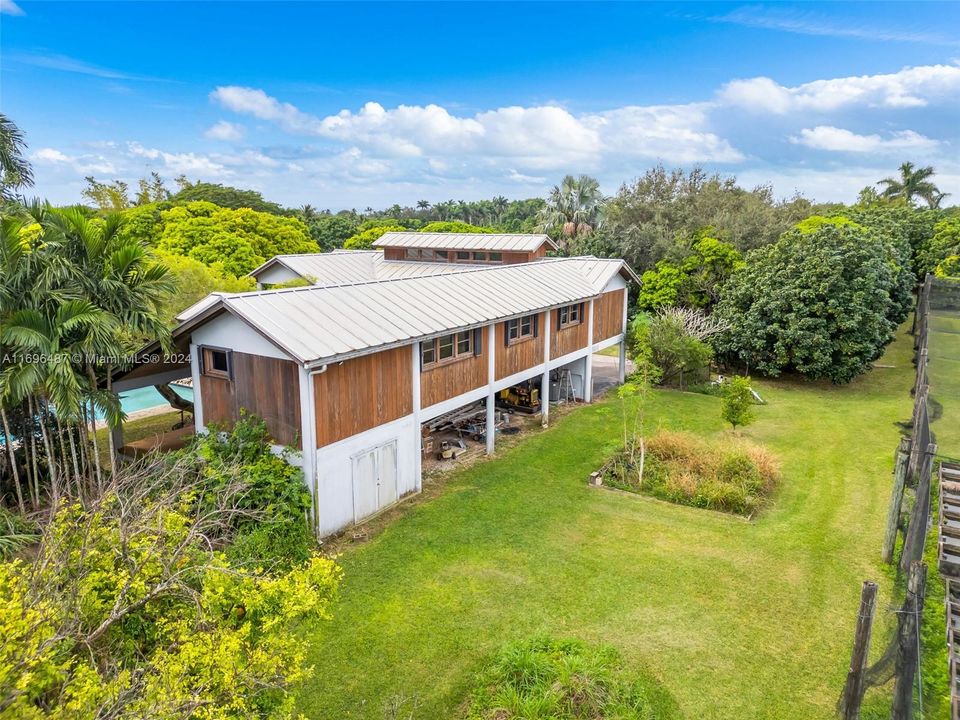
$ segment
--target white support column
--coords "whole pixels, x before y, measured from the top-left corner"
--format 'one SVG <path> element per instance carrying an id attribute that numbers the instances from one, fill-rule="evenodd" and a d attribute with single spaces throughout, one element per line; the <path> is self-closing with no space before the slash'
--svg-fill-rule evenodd
<path id="1" fill-rule="evenodd" d="M 588 316 L 587 320 L 588 326 L 588 347 L 589 351 L 585 359 L 584 387 L 583 388 L 583 400 L 588 403 L 592 401 L 593 380 L 592 377 L 593 353 L 594 337 L 594 300 L 591 299 L 588 304 Z"/>
<path id="2" fill-rule="evenodd" d="M 496 323 L 491 323 L 488 327 L 486 349 L 488 361 L 487 382 L 486 415 L 486 455 L 492 455 L 495 450 L 495 394 L 493 389 L 495 380 L 496 329 Z"/>
<path id="3" fill-rule="evenodd" d="M 420 343 L 416 342 L 411 345 L 412 353 L 412 379 L 411 383 L 412 393 L 412 404 L 414 423 L 414 445 L 415 487 L 417 492 L 422 491 L 422 431 L 420 419 L 421 401 L 421 372 Z"/>
<path id="4" fill-rule="evenodd" d="M 313 384 L 313 376 L 310 370 L 300 366 L 299 371 L 299 389 L 301 413 L 301 426 L 300 430 L 302 467 L 305 482 L 311 494 L 311 512 L 314 529 L 318 537 L 320 536 L 319 491 L 319 482 L 316 463 L 316 445 L 315 414 Z"/>
<path id="5" fill-rule="evenodd" d="M 541 380 L 541 394 L 540 392 L 542 426 L 547 428 L 549 420 L 550 389 L 549 385 L 551 350 L 551 322 L 553 311 L 549 310 L 544 312 L 544 371 Z"/>
<path id="6" fill-rule="evenodd" d="M 205 431 L 203 418 L 202 397 L 200 389 L 200 364 L 199 349 L 195 344 L 190 344 L 191 364 L 191 371 L 193 394 L 195 432 L 199 433 Z"/>

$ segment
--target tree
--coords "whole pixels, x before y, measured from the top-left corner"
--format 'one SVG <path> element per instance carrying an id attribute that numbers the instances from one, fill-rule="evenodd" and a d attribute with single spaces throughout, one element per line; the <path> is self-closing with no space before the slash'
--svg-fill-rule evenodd
<path id="1" fill-rule="evenodd" d="M 899 177 L 890 177 L 880 180 L 877 184 L 883 186 L 881 196 L 887 199 L 902 199 L 912 205 L 919 199 L 925 201 L 930 208 L 937 208 L 945 196 L 930 179 L 935 175 L 935 169 L 931 166 L 916 168 L 912 162 L 903 162 L 899 168 Z"/>
<path id="2" fill-rule="evenodd" d="M 430 201 L 426 200 L 418 200 L 416 204 L 418 210 L 426 212 L 431 206 Z"/>
<path id="3" fill-rule="evenodd" d="M 553 187 L 548 196 L 546 204 L 540 214 L 540 231 L 544 232 L 559 227 L 559 234 L 564 243 L 581 236 L 590 234 L 601 223 L 601 211 L 605 199 L 600 191 L 598 180 L 584 174 L 576 178 L 571 175 L 566 175 L 560 184 Z"/>
<path id="4" fill-rule="evenodd" d="M 785 200 L 776 200 L 770 186 L 762 185 L 749 190 L 738 185 L 735 176 L 708 175 L 702 168 L 667 170 L 659 164 L 633 182 L 624 184 L 604 207 L 604 226 L 617 244 L 616 256 L 625 258 L 635 269 L 652 269 L 662 259 L 676 261 L 686 256 L 690 238 L 696 238 L 708 228 L 707 234 L 734 247 L 741 252 L 775 242 L 782 233 L 815 210 L 810 201 L 798 196 Z"/>
<path id="5" fill-rule="evenodd" d="M 721 407 L 721 415 L 724 421 L 729 422 L 733 429 L 750 424 L 755 420 L 755 414 L 752 407 L 753 403 L 753 397 L 750 377 L 734 376 L 726 379 L 722 386 Z"/>
<path id="6" fill-rule="evenodd" d="M 343 246 L 345 249 L 356 250 L 370 249 L 375 241 L 388 232 L 398 232 L 407 230 L 407 228 L 397 224 L 375 224 L 371 226 L 369 221 L 365 221 L 358 228 L 356 233 L 345 241 Z"/>
<path id="7" fill-rule="evenodd" d="M 714 339 L 715 348 L 729 359 L 737 361 L 770 376 L 793 371 L 811 378 L 828 378 L 836 383 L 847 383 L 882 355 L 884 347 L 892 340 L 899 310 L 892 298 L 898 271 L 883 240 L 869 230 L 853 225 L 823 224 L 811 233 L 796 229 L 786 232 L 777 243 L 748 253 L 745 265 L 736 271 L 727 283 L 714 313 L 731 328 Z"/>
<path id="8" fill-rule="evenodd" d="M 942 220 L 935 225 L 933 233 L 920 249 L 917 256 L 918 275 L 922 277 L 929 273 L 945 276 L 955 275 L 956 256 L 960 255 L 960 217 L 954 216 Z"/>
<path id="9" fill-rule="evenodd" d="M 718 301 L 722 287 L 731 274 L 743 264 L 742 256 L 733 246 L 708 235 L 706 230 L 691 246 L 691 252 L 679 262 L 664 260 L 657 263 L 656 269 L 643 273 L 638 301 L 638 305 L 642 310 L 655 311 L 665 307 L 677 306 L 710 308 Z"/>
<path id="10" fill-rule="evenodd" d="M 671 313 L 661 313 L 652 316 L 641 312 L 632 320 L 628 333 L 628 345 L 631 357 L 635 359 L 641 358 L 650 363 L 654 369 L 651 373 L 663 384 L 677 382 L 682 386 L 685 374 L 702 372 L 713 358 L 713 350 L 707 343 L 691 334 L 684 317 Z"/>
<path id="11" fill-rule="evenodd" d="M 0 111 L 0 200 L 12 200 L 20 189 L 33 186 L 32 168 L 24 156 L 27 146 L 25 138 L 22 132 L 14 122 L 5 114 Z"/>
<path id="12" fill-rule="evenodd" d="M 453 233 L 491 233 L 495 232 L 493 228 L 478 226 L 460 221 L 434 221 L 423 226 L 418 232 Z"/>
<path id="13" fill-rule="evenodd" d="M 235 453 L 230 464 L 207 461 L 192 452 L 169 458 L 154 457 L 129 467 L 113 478 L 110 490 L 84 504 L 74 503 L 61 507 L 29 559 L 0 563 L 0 710 L 6 718 L 93 717 L 129 720 L 136 718 L 289 718 L 294 715 L 291 688 L 310 674 L 303 664 L 308 644 L 297 629 L 303 622 L 329 618 L 341 573 L 332 561 L 317 555 L 280 572 L 226 559 L 240 524 L 271 525 L 271 512 L 255 503 L 261 497 L 248 479 L 271 471 L 244 461 L 245 452 Z M 295 477 L 303 495 L 302 477 Z"/>
<path id="14" fill-rule="evenodd" d="M 317 246 L 309 237 L 307 227 L 299 219 L 279 216 L 246 208 L 236 210 L 220 207 L 212 203 L 199 201 L 161 211 L 162 230 L 157 243 L 158 248 L 167 252 L 193 258 L 208 265 L 221 263 L 224 271 L 238 277 L 246 274 L 274 255 L 316 252 Z"/>
<path id="15" fill-rule="evenodd" d="M 264 200 L 261 193 L 251 190 L 244 190 L 218 184 L 202 182 L 188 185 L 172 196 L 171 200 L 177 204 L 186 204 L 199 201 L 209 202 L 222 207 L 236 210 L 245 208 L 259 212 L 280 215 L 287 214 L 281 206 L 275 203 Z"/>
<path id="16" fill-rule="evenodd" d="M 93 176 L 85 176 L 87 187 L 81 193 L 82 197 L 89 199 L 101 212 L 115 212 L 125 210 L 131 206 L 129 195 L 129 186 L 125 181 L 117 180 L 107 183 L 97 181 Z"/>
<path id="17" fill-rule="evenodd" d="M 154 253 L 155 260 L 167 268 L 171 279 L 177 291 L 167 296 L 159 306 L 159 314 L 164 323 L 172 327 L 176 322 L 175 318 L 177 314 L 213 292 L 239 293 L 256 290 L 256 281 L 248 276 L 238 277 L 224 270 L 223 263 L 218 262 L 208 265 L 193 258 L 159 250 Z"/>
<path id="18" fill-rule="evenodd" d="M 143 205 L 165 201 L 170 199 L 171 195 L 160 175 L 156 172 L 151 172 L 149 179 L 141 178 L 138 182 L 138 192 L 135 205 Z"/>
<path id="19" fill-rule="evenodd" d="M 302 208 L 296 215 L 307 227 L 311 238 L 317 243 L 319 250 L 324 252 L 342 247 L 347 238 L 354 234 L 361 221 L 354 213 L 342 213 L 335 215 L 313 213 L 305 213 Z"/>

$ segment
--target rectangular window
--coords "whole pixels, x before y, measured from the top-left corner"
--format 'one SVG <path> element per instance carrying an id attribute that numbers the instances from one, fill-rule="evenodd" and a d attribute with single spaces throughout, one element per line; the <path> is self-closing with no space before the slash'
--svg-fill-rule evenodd
<path id="1" fill-rule="evenodd" d="M 456 256 L 457 261 L 469 261 L 471 258 L 471 253 L 468 251 L 457 251 Z"/>
<path id="2" fill-rule="evenodd" d="M 431 366 L 462 359 L 479 354 L 474 352 L 475 348 L 475 331 L 462 331 L 457 333 L 443 336 L 430 340 L 421 342 L 421 362 L 422 368 L 427 369 Z"/>
<path id="3" fill-rule="evenodd" d="M 422 248 L 424 249 L 420 249 L 420 259 L 425 260 L 431 261 L 435 259 L 435 251 L 431 249 Z"/>
<path id="4" fill-rule="evenodd" d="M 507 321 L 506 328 L 507 343 L 509 344 L 534 337 L 535 335 L 536 320 L 534 315 L 523 316 L 523 317 Z"/>
<path id="5" fill-rule="evenodd" d="M 474 261 L 479 262 L 487 262 L 487 252 L 473 252 L 472 255 Z"/>
<path id="6" fill-rule="evenodd" d="M 473 333 L 470 331 L 464 331 L 457 333 L 457 344 L 456 353 L 457 355 L 470 354 L 472 353 L 472 345 Z"/>
<path id="7" fill-rule="evenodd" d="M 415 260 L 419 259 L 419 249 L 415 248 L 408 248 L 405 252 L 405 259 L 410 260 Z"/>
<path id="8" fill-rule="evenodd" d="M 230 351 L 215 348 L 203 347 L 203 374 L 209 376 L 230 379 Z"/>
<path id="9" fill-rule="evenodd" d="M 421 343 L 421 365 L 426 366 L 436 362 L 436 350 L 435 341 L 428 341 Z"/>
<path id="10" fill-rule="evenodd" d="M 559 328 L 562 328 L 580 324 L 582 320 L 581 304 L 574 304 L 559 308 L 558 313 L 558 320 Z"/>
<path id="11" fill-rule="evenodd" d="M 502 253 L 498 252 L 489 252 L 489 262 L 502 262 Z"/>
<path id="12" fill-rule="evenodd" d="M 444 250 L 437 250 L 436 253 L 436 258 L 440 260 L 447 260 L 448 258 L 448 251 Z"/>

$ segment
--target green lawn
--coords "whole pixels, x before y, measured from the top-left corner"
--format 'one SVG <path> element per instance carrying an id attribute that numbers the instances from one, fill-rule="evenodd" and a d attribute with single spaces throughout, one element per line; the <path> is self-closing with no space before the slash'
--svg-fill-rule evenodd
<path id="1" fill-rule="evenodd" d="M 960 461 L 960 312 L 943 310 L 931 312 L 928 343 L 928 381 L 930 385 L 930 396 L 940 408 L 934 413 L 931 427 L 938 445 L 938 454 Z"/>
<path id="2" fill-rule="evenodd" d="M 476 671 L 504 643 L 539 632 L 615 645 L 628 663 L 644 667 L 668 688 L 686 718 L 831 718 L 845 677 L 861 582 L 872 577 L 881 587 L 873 649 L 878 653 L 892 625 L 893 574 L 878 562 L 898 431 L 895 423 L 910 418 L 911 339 L 901 334 L 878 368 L 847 387 L 785 381 L 758 383 L 767 403 L 744 435 L 773 449 L 783 459 L 784 479 L 771 507 L 755 522 L 588 486 L 585 480 L 618 442 L 617 401 L 611 398 L 560 417 L 549 430 L 526 439 L 493 459 L 448 476 L 442 489 L 404 509 L 379 535 L 343 551 L 344 584 L 333 620 L 310 629 L 315 676 L 300 690 L 299 707 L 309 718 L 455 718 Z M 712 434 L 722 431 L 717 398 L 662 390 L 654 394 L 649 416 L 662 426 Z M 878 712 L 885 697 L 874 691 L 867 703 Z M 402 713 L 385 713 L 387 705 L 402 707 Z"/>

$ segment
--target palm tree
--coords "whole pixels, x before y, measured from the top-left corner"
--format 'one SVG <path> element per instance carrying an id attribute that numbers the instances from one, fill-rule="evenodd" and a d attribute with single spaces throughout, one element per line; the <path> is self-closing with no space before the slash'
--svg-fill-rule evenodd
<path id="1" fill-rule="evenodd" d="M 497 195 L 492 200 L 492 205 L 496 215 L 496 222 L 500 223 L 505 212 L 510 202 L 503 195 Z"/>
<path id="2" fill-rule="evenodd" d="M 22 133 L 15 123 L 4 113 L 0 113 L 0 200 L 13 200 L 18 189 L 33 186 L 33 178 L 31 166 L 25 159 L 23 155 L 27 147 L 25 139 Z"/>
<path id="3" fill-rule="evenodd" d="M 424 212 L 428 210 L 431 206 L 430 201 L 426 200 L 417 200 L 416 205 L 417 209 Z"/>
<path id="4" fill-rule="evenodd" d="M 602 223 L 601 211 L 605 199 L 600 191 L 598 181 L 590 176 L 582 175 L 578 178 L 567 174 L 559 185 L 553 187 L 548 196 L 546 205 L 539 214 L 540 230 L 545 232 L 558 226 L 565 245 L 574 239 L 590 233 Z"/>
<path id="5" fill-rule="evenodd" d="M 878 184 L 884 186 L 881 196 L 890 200 L 903 199 L 912 205 L 918 198 L 923 200 L 932 208 L 938 207 L 940 203 L 945 196 L 930 179 L 935 175 L 935 169 L 931 166 L 915 169 L 914 164 L 910 162 L 904 162 L 899 169 L 900 174 L 899 178 L 889 177 L 881 180 Z"/>

